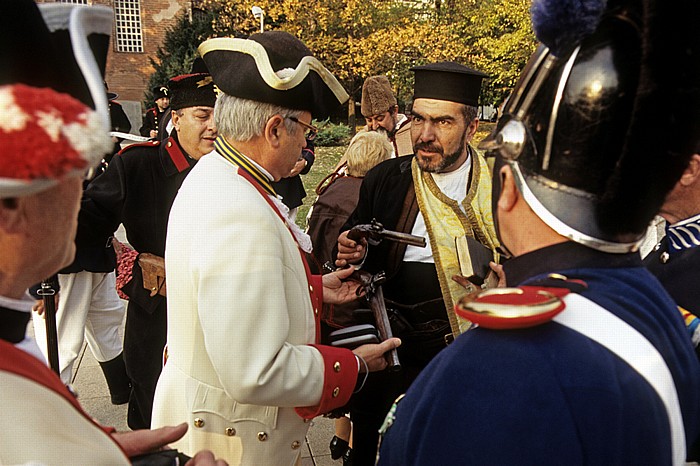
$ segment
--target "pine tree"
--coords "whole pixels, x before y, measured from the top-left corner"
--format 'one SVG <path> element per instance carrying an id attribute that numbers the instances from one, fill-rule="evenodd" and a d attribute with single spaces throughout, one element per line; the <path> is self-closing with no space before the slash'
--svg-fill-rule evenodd
<path id="1" fill-rule="evenodd" d="M 169 79 L 175 76 L 189 73 L 195 59 L 198 55 L 197 48 L 202 42 L 212 36 L 213 32 L 212 26 L 216 11 L 212 10 L 205 11 L 197 10 L 190 21 L 189 14 L 184 14 L 177 20 L 176 24 L 166 30 L 164 41 L 157 51 L 155 59 L 150 57 L 151 64 L 155 70 L 149 79 L 149 83 L 144 95 L 145 108 L 153 107 L 154 103 L 152 88 L 156 86 L 166 85 Z"/>

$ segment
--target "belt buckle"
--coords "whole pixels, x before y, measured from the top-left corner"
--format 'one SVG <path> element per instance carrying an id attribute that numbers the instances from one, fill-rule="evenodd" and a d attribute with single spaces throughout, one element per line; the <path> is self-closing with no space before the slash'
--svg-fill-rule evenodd
<path id="1" fill-rule="evenodd" d="M 444 341 L 446 345 L 447 346 L 453 342 L 454 340 L 454 335 L 451 333 L 449 333 L 444 335 Z"/>

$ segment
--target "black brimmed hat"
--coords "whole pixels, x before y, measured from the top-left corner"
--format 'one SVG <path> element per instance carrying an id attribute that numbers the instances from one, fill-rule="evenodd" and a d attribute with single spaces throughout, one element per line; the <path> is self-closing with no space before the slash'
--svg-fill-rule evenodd
<path id="1" fill-rule="evenodd" d="M 0 100 L 4 102 L 3 122 L 0 126 L 0 198 L 28 195 L 47 189 L 69 174 L 81 174 L 111 150 L 112 144 L 107 132 L 109 128 L 109 115 L 103 75 L 112 23 L 113 13 L 110 8 L 62 4 L 44 4 L 37 6 L 33 0 L 3 0 L 0 5 Z"/>
<path id="2" fill-rule="evenodd" d="M 309 49 L 298 39 L 288 33 L 280 31 L 270 31 L 251 35 L 249 39 L 219 38 L 207 40 L 199 46 L 199 51 L 217 86 L 222 92 L 237 97 L 272 104 L 291 109 L 308 111 L 316 118 L 325 118 L 349 97 L 337 79 L 314 57 Z"/>
<path id="3" fill-rule="evenodd" d="M 477 107 L 483 79 L 489 77 L 486 74 L 455 62 L 440 62 L 411 68 L 415 72 L 414 99 L 425 98 L 455 102 Z"/>
<path id="4" fill-rule="evenodd" d="M 170 90 L 170 106 L 171 110 L 178 110 L 183 108 L 200 106 L 209 107 L 214 107 L 216 100 L 216 95 L 212 78 L 209 74 L 199 73 L 193 74 L 181 75 L 173 78 L 167 83 Z"/>
<path id="5" fill-rule="evenodd" d="M 170 91 L 168 87 L 166 86 L 156 86 L 152 88 L 153 100 L 155 101 L 161 98 L 170 98 Z"/>

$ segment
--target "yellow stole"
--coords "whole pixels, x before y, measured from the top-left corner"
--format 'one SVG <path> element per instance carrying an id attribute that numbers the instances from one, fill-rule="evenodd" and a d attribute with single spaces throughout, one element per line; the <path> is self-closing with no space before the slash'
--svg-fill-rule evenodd
<path id="1" fill-rule="evenodd" d="M 419 209 L 423 216 L 428 233 L 440 285 L 453 335 L 457 336 L 468 329 L 471 322 L 457 317 L 454 311 L 454 305 L 469 292 L 453 280 L 452 275 L 461 275 L 456 248 L 456 239 L 466 235 L 477 240 L 494 251 L 494 257 L 498 257 L 495 251 L 499 244 L 495 230 L 493 219 L 491 201 L 492 196 L 490 171 L 483 156 L 469 146 L 471 157 L 471 182 L 465 198 L 461 203 L 466 213 L 462 212 L 459 203 L 443 194 L 433 179 L 430 173 L 421 171 L 414 157 L 412 163 L 412 175 Z"/>

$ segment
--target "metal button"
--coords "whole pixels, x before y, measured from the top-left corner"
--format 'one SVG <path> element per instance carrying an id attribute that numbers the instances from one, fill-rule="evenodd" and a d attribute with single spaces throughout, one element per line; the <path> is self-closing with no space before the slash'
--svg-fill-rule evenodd
<path id="1" fill-rule="evenodd" d="M 259 441 L 266 441 L 268 438 L 268 434 L 265 432 L 258 432 L 257 437 Z"/>
<path id="2" fill-rule="evenodd" d="M 169 142 L 168 140 L 167 145 L 168 148 L 172 146 L 172 142 L 170 140 Z"/>
<path id="3" fill-rule="evenodd" d="M 335 387 L 333 391 L 332 395 L 334 398 L 338 396 L 340 391 L 339 387 Z"/>
<path id="4" fill-rule="evenodd" d="M 194 421 L 194 426 L 198 428 L 202 428 L 205 424 L 205 422 L 203 419 L 199 418 L 195 418 Z"/>
<path id="5" fill-rule="evenodd" d="M 667 252 L 663 252 L 660 256 L 660 261 L 665 264 L 666 263 L 667 263 L 670 257 L 669 253 Z"/>
<path id="6" fill-rule="evenodd" d="M 340 372 L 341 368 L 341 366 L 340 362 L 336 361 L 333 366 L 333 368 L 336 373 Z"/>
<path id="7" fill-rule="evenodd" d="M 318 314 L 318 309 L 316 308 L 314 308 L 314 313 L 317 314 Z"/>
<path id="8" fill-rule="evenodd" d="M 225 430 L 225 434 L 228 436 L 234 436 L 236 435 L 236 431 L 235 428 L 229 427 L 228 426 Z"/>
<path id="9" fill-rule="evenodd" d="M 309 288 L 310 292 L 313 292 L 314 290 L 313 286 L 311 285 L 309 285 Z"/>
<path id="10" fill-rule="evenodd" d="M 298 441 L 293 441 L 291 445 L 291 448 L 294 450 L 299 449 L 301 445 L 302 444 Z"/>

